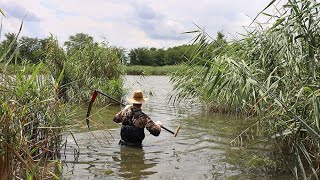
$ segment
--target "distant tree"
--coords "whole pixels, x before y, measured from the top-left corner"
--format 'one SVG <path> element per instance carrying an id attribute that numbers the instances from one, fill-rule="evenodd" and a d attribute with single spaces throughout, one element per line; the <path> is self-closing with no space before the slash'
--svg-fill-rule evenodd
<path id="1" fill-rule="evenodd" d="M 187 48 L 190 46 L 182 45 L 184 46 L 178 46 L 170 48 L 167 49 L 165 55 L 165 59 L 164 64 L 167 65 L 172 65 L 181 64 L 183 62 L 187 61 L 188 54 L 191 49 Z"/>
<path id="2" fill-rule="evenodd" d="M 16 38 L 16 34 L 12 33 L 7 33 L 6 35 L 5 33 L 5 38 L 1 43 L 0 48 L 1 46 L 1 52 L 4 52 L 9 51 L 6 55 L 6 59 L 8 59 L 15 53 L 15 49 L 16 51 L 18 47 L 18 42 Z M 21 60 L 18 57 L 17 62 L 18 60 L 18 64 Z M 11 61 L 12 64 L 15 61 Z"/>
<path id="3" fill-rule="evenodd" d="M 157 49 L 156 51 L 154 65 L 157 66 L 162 66 L 164 65 L 165 53 L 166 51 L 163 49 Z"/>
<path id="4" fill-rule="evenodd" d="M 130 61 L 129 65 L 137 65 L 154 66 L 173 65 L 180 64 L 189 60 L 193 57 L 195 52 L 196 48 L 199 48 L 199 44 L 195 44 L 191 45 L 183 45 L 179 46 L 171 47 L 165 50 L 163 49 L 158 49 L 153 47 L 151 48 L 143 47 L 131 49 L 128 55 Z M 197 63 L 200 65 L 204 65 L 206 63 L 206 59 L 211 59 L 218 55 L 222 54 L 224 49 L 227 45 L 227 40 L 226 42 L 225 36 L 222 32 L 218 32 L 215 40 L 209 43 L 202 43 L 201 46 L 206 45 L 207 51 L 204 51 L 197 55 L 195 61 Z"/>
<path id="5" fill-rule="evenodd" d="M 31 38 L 24 36 L 19 39 L 19 54 L 21 59 L 23 60 L 27 60 L 31 63 L 37 64 L 38 63 L 41 61 L 41 57 L 44 53 L 45 49 L 42 48 L 42 44 L 40 40 L 37 38 Z"/>
<path id="6" fill-rule="evenodd" d="M 128 55 L 129 55 L 130 61 L 130 65 L 144 65 L 149 66 L 153 65 L 149 50 L 148 48 L 144 47 L 143 48 L 139 48 L 131 49 Z"/>
<path id="7" fill-rule="evenodd" d="M 223 51 L 227 44 L 227 42 L 225 38 L 225 36 L 222 32 L 218 31 L 216 37 L 215 41 L 213 41 L 211 46 L 213 47 L 211 49 L 215 50 L 213 52 L 212 50 L 214 56 L 221 55 L 222 52 L 223 54 Z"/>
<path id="8" fill-rule="evenodd" d="M 129 62 L 129 63 L 127 64 L 132 65 L 138 64 L 137 57 L 136 53 L 137 54 L 136 50 L 137 51 L 136 49 L 131 49 L 128 54 Z"/>
<path id="9" fill-rule="evenodd" d="M 145 47 L 141 48 L 136 48 L 131 50 L 128 55 L 130 60 L 130 65 L 138 65 L 155 66 L 172 65 L 179 64 L 186 61 L 191 56 L 193 48 L 193 46 L 189 45 L 181 45 L 183 46 L 178 46 L 169 48 L 165 50 L 164 49 L 160 49 L 152 48 L 149 49 Z"/>
<path id="10" fill-rule="evenodd" d="M 44 57 L 46 53 L 47 47 L 49 40 L 49 38 L 41 39 L 36 38 L 32 38 L 25 36 L 18 38 L 17 39 L 16 34 L 12 33 L 7 33 L 6 35 L 5 33 L 5 38 L 0 44 L 0 51 L 3 52 L 9 50 L 9 52 L 7 55 L 6 59 L 9 59 L 16 51 L 17 58 L 10 61 L 13 63 L 17 60 L 17 63 L 21 63 L 22 61 L 26 61 L 30 63 L 36 64 L 40 62 Z"/>
<path id="11" fill-rule="evenodd" d="M 157 57 L 157 49 L 153 47 L 154 48 L 150 48 L 148 52 L 149 58 L 149 60 L 148 61 L 150 66 L 156 66 L 157 59 L 156 55 Z"/>
<path id="12" fill-rule="evenodd" d="M 46 54 L 48 51 L 50 43 L 51 45 L 52 37 L 46 37 L 48 38 L 40 39 L 39 38 L 40 49 L 38 50 L 36 50 L 36 52 L 40 58 L 42 61 L 43 59 L 46 55 Z"/>
<path id="13" fill-rule="evenodd" d="M 95 43 L 92 36 L 89 35 L 84 33 L 78 33 L 74 35 L 69 37 L 69 40 L 64 42 L 64 46 L 66 47 L 67 53 L 71 53 L 72 51 L 76 51 L 84 48 L 90 46 L 98 46 L 98 43 Z"/>
<path id="14" fill-rule="evenodd" d="M 153 65 L 151 54 L 148 48 L 138 48 L 138 50 L 137 57 L 139 62 L 140 60 L 140 62 L 142 65 L 151 66 Z"/>

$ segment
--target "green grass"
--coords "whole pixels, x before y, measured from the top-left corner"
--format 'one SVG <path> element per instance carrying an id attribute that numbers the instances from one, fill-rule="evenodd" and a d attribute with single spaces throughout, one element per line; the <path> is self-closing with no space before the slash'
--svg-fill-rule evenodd
<path id="1" fill-rule="evenodd" d="M 22 71 L 26 74 L 31 74 L 35 71 L 36 67 L 36 65 L 30 66 L 29 64 L 28 66 L 20 65 L 9 64 L 7 65 L 4 63 L 0 63 L 0 73 L 4 73 L 4 71 L 9 74 L 13 74 L 17 71 Z M 48 69 L 44 67 L 45 68 L 39 69 L 41 70 L 37 73 L 40 74 L 44 74 L 48 73 Z"/>
<path id="2" fill-rule="evenodd" d="M 167 75 L 171 73 L 175 72 L 178 70 L 183 68 L 184 67 L 180 65 L 166 66 L 140 66 L 136 65 L 134 66 L 125 66 L 125 71 L 127 75 Z"/>
<path id="3" fill-rule="evenodd" d="M 167 75 L 183 68 L 181 65 L 163 66 L 142 66 L 138 65 L 136 66 L 125 66 L 125 71 L 127 75 Z M 10 64 L 6 66 L 6 64 L 2 63 L 0 63 L 0 73 L 3 73 L 5 69 L 7 73 L 11 74 L 15 72 L 15 70 L 22 71 L 23 71 L 27 74 L 33 74 L 31 73 L 35 71 L 36 65 L 31 66 L 17 65 Z M 48 68 L 44 68 L 38 73 L 40 74 L 44 74 L 48 72 Z"/>

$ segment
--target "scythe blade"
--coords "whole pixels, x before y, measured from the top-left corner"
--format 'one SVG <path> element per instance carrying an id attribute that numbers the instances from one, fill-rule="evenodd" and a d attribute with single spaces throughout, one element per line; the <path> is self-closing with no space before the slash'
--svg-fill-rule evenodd
<path id="1" fill-rule="evenodd" d="M 98 94 L 99 93 L 95 90 L 92 95 L 91 100 L 89 104 L 86 116 L 86 123 L 89 130 L 90 130 L 89 122 L 89 118 L 92 107 L 93 104 Z"/>

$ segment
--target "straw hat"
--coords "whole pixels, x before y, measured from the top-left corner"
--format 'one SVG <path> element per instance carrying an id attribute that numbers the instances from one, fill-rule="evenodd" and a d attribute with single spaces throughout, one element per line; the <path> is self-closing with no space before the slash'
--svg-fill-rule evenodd
<path id="1" fill-rule="evenodd" d="M 132 97 L 127 99 L 128 102 L 135 104 L 142 104 L 149 99 L 143 97 L 143 92 L 141 90 L 137 90 L 133 92 Z"/>

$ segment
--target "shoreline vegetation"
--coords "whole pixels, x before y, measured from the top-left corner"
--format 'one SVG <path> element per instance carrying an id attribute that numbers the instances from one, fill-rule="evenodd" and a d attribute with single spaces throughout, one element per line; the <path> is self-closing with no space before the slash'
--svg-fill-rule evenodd
<path id="1" fill-rule="evenodd" d="M 180 70 L 185 68 L 185 66 L 183 65 L 178 65 L 158 66 L 152 66 L 132 65 L 125 65 L 124 68 L 124 74 L 129 75 L 144 75 L 142 76 L 155 75 L 164 76 L 169 75 L 177 71 L 182 71 Z M 0 73 L 3 73 L 5 68 L 6 68 L 6 73 L 10 73 L 14 74 L 15 71 L 23 71 L 27 74 L 32 74 L 36 68 L 36 65 L 30 66 L 17 65 L 9 64 L 5 67 L 5 64 L 1 63 L 0 64 Z M 39 74 L 46 74 L 49 72 L 49 68 L 43 67 L 45 68 L 40 69 L 38 73 Z"/>
<path id="2" fill-rule="evenodd" d="M 185 68 L 181 65 L 177 65 L 159 66 L 143 66 L 139 65 L 129 66 L 128 65 L 124 67 L 126 75 L 142 75 L 146 76 L 151 75 L 161 75 L 163 76 L 168 75 L 175 72 L 176 71 Z"/>
<path id="3" fill-rule="evenodd" d="M 123 70 L 121 56 L 122 52 L 120 48 L 112 47 L 103 43 L 99 44 L 94 42 L 92 37 L 85 34 L 79 34 L 70 37 L 63 47 L 59 44 L 57 40 L 51 37 L 44 40 L 37 50 L 41 51 L 41 56 L 37 53 L 37 57 L 42 59 L 33 58 L 40 62 L 32 63 L 21 56 L 21 48 L 23 47 L 18 44 L 20 31 L 16 34 L 11 34 L 7 35 L 7 39 L 1 42 L 0 57 L 0 95 L 1 99 L 0 118 L 0 173 L 2 179 L 12 179 L 16 178 L 27 179 L 59 179 L 62 173 L 60 157 L 60 152 L 63 144 L 68 143 L 62 140 L 62 134 L 68 134 L 73 137 L 72 129 L 86 128 L 85 119 L 79 119 L 77 112 L 78 107 L 87 103 L 94 89 L 100 89 L 116 98 L 122 97 L 124 93 L 122 76 Z M 108 104 L 109 100 L 105 98 L 98 98 L 96 104 L 102 103 Z M 75 149 L 75 155 L 79 154 L 79 149 Z"/>
<path id="4" fill-rule="evenodd" d="M 319 2 L 306 0 L 281 2 L 273 0 L 266 7 L 253 21 L 245 34 L 239 39 L 233 39 L 227 43 L 218 37 L 214 39 L 202 29 L 190 32 L 196 34 L 193 43 L 197 46 L 196 50 L 189 59 L 189 70 L 175 73 L 171 80 L 174 84 L 178 99 L 193 97 L 200 98 L 202 102 L 211 105 L 213 111 L 219 112 L 244 114 L 250 117 L 259 117 L 256 123 L 246 129 L 229 143 L 236 146 L 243 146 L 254 139 L 247 136 L 247 132 L 254 131 L 258 134 L 263 134 L 268 137 L 268 142 L 274 145 L 276 151 L 286 157 L 288 165 L 296 179 L 319 179 L 320 167 L 320 77 L 320 67 L 319 63 L 320 51 L 320 30 Z M 266 16 L 271 19 L 267 22 L 261 22 L 256 19 L 262 16 Z M 277 12 L 272 12 L 273 7 L 277 8 Z M 200 64 L 203 68 L 198 68 Z"/>

